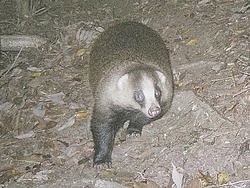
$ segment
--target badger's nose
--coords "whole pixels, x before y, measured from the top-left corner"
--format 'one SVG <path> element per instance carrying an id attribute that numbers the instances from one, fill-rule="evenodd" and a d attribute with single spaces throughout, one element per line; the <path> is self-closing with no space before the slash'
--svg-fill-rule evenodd
<path id="1" fill-rule="evenodd" d="M 161 108 L 157 106 L 155 107 L 150 107 L 148 111 L 149 116 L 151 116 L 153 118 L 160 114 L 161 110 Z"/>

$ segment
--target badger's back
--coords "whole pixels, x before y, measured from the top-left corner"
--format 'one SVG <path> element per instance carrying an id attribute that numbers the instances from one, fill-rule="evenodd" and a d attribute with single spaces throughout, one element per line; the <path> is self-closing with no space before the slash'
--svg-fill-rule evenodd
<path id="1" fill-rule="evenodd" d="M 152 29 L 142 24 L 135 22 L 123 22 L 109 28 L 102 33 L 93 45 L 90 55 L 90 83 L 92 87 L 93 92 L 95 92 L 96 88 L 102 86 L 102 79 L 105 83 L 108 79 L 114 75 L 120 76 L 136 66 L 144 64 L 146 66 L 162 71 L 165 75 L 169 75 L 169 79 L 172 80 L 171 70 L 168 51 L 164 43 L 159 35 Z"/>

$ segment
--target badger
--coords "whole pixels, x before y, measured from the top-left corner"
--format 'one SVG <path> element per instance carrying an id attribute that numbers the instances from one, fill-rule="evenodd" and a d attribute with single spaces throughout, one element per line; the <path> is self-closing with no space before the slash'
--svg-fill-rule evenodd
<path id="1" fill-rule="evenodd" d="M 173 80 L 169 56 L 169 52 L 160 36 L 154 30 L 143 24 L 131 21 L 128 21 L 115 24 L 104 31 L 95 41 L 90 52 L 89 73 L 89 80 L 94 99 L 94 103 L 90 125 L 94 143 L 94 154 L 93 165 L 106 165 L 111 168 L 112 163 L 111 158 L 115 137 L 118 130 L 123 126 L 125 122 L 129 122 L 127 129 L 127 134 L 137 134 L 141 135 L 143 126 L 152 122 L 162 117 L 170 107 L 173 95 Z"/>

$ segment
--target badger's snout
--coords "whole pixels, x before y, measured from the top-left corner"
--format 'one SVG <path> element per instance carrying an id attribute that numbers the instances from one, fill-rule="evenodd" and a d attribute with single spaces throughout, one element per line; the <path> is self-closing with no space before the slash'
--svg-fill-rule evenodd
<path id="1" fill-rule="evenodd" d="M 150 107 L 148 111 L 149 116 L 152 118 L 153 118 L 160 114 L 161 112 L 161 108 L 157 106 L 155 107 Z"/>

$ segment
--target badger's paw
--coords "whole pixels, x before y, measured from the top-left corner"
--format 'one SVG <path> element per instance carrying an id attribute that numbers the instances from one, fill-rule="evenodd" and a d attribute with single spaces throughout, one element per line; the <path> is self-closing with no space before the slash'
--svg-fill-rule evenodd
<path id="1" fill-rule="evenodd" d="M 99 172 L 104 170 L 111 169 L 112 169 L 112 163 L 102 163 L 100 164 L 94 164 L 94 166 L 95 170 Z"/>
<path id="2" fill-rule="evenodd" d="M 134 128 L 127 128 L 127 137 L 140 137 L 141 135 L 141 130 Z"/>
<path id="3" fill-rule="evenodd" d="M 108 169 L 112 168 L 112 165 L 111 158 L 101 158 L 101 159 L 97 157 L 94 159 L 94 161 L 93 166 L 97 169 Z"/>

